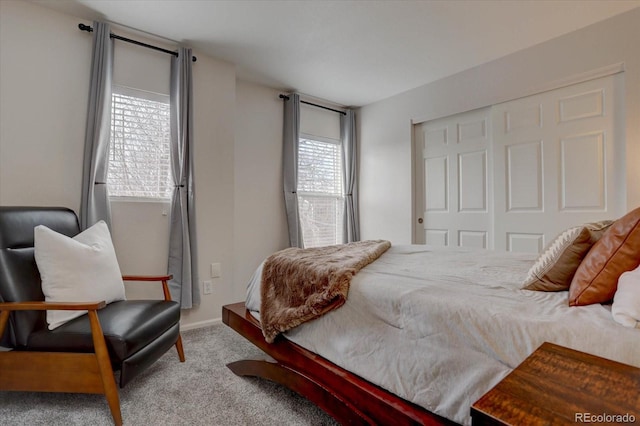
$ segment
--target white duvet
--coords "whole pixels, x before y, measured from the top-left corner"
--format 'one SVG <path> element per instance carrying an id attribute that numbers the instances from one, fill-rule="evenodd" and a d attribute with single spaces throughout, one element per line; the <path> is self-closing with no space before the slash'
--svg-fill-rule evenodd
<path id="1" fill-rule="evenodd" d="M 568 307 L 567 292 L 545 293 L 518 289 L 536 256 L 500 252 L 434 248 L 429 246 L 394 246 L 376 261 L 363 269 L 353 278 L 347 301 L 343 307 L 285 333 L 288 339 L 401 397 L 458 423 L 470 424 L 470 406 L 497 383 L 539 346 L 546 341 L 640 367 L 640 329 L 625 328 L 614 321 L 609 307 L 598 304 L 582 307 Z M 259 312 L 260 300 L 259 281 L 261 273 L 258 269 L 248 288 L 247 308 Z"/>

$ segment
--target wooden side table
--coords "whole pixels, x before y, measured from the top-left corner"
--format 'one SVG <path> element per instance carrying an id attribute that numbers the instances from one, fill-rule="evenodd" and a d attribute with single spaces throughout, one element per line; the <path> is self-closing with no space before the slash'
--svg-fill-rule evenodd
<path id="1" fill-rule="evenodd" d="M 587 423 L 592 424 L 640 424 L 640 369 L 627 365 L 549 343 L 544 343 L 499 383 L 471 406 L 472 425 L 554 425 Z"/>

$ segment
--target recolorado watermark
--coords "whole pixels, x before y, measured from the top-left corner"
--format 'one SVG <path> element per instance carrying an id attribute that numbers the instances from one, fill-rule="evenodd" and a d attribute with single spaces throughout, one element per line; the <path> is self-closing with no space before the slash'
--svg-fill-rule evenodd
<path id="1" fill-rule="evenodd" d="M 635 415 L 630 413 L 622 414 L 612 414 L 604 413 L 600 414 L 588 413 L 575 413 L 575 423 L 606 423 L 610 424 L 617 423 L 635 423 L 636 419 Z"/>

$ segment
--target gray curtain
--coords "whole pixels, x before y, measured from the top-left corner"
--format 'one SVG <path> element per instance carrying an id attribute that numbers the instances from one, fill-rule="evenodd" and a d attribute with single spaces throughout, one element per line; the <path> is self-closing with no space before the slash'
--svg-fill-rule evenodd
<path id="1" fill-rule="evenodd" d="M 346 243 L 360 240 L 358 200 L 358 181 L 357 160 L 358 162 L 357 148 L 355 114 L 353 110 L 347 110 L 345 115 L 341 115 L 341 134 L 343 153 L 343 171 L 344 179 L 343 186 L 345 197 L 345 201 L 343 217 L 343 242 Z"/>
<path id="2" fill-rule="evenodd" d="M 110 227 L 111 215 L 106 182 L 107 176 L 110 133 L 112 83 L 113 65 L 113 43 L 110 37 L 110 24 L 94 21 L 93 26 L 93 51 L 87 119 L 86 126 L 83 171 L 82 191 L 80 211 L 80 224 L 82 231 L 103 219 Z"/>
<path id="3" fill-rule="evenodd" d="M 181 47 L 178 51 L 178 57 L 172 58 L 171 71 L 170 104 L 171 136 L 171 164 L 174 187 L 171 203 L 169 256 L 168 263 L 168 273 L 174 275 L 169 284 L 172 298 L 180 303 L 184 310 L 200 305 L 200 295 L 198 281 L 196 227 L 194 189 L 193 146 L 193 118 L 192 53 L 191 49 Z"/>
<path id="4" fill-rule="evenodd" d="M 297 191 L 298 175 L 298 153 L 300 118 L 300 98 L 298 94 L 291 94 L 288 100 L 284 101 L 283 151 L 284 194 L 289 234 L 290 247 L 303 247 L 303 238 L 300 221 Z"/>

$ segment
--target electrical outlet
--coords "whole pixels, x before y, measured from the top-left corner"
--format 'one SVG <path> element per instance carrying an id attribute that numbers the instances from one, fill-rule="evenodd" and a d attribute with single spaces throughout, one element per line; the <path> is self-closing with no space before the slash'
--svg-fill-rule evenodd
<path id="1" fill-rule="evenodd" d="M 203 293 L 206 294 L 211 294 L 213 290 L 213 286 L 212 281 L 208 280 L 207 281 L 203 281 Z"/>

